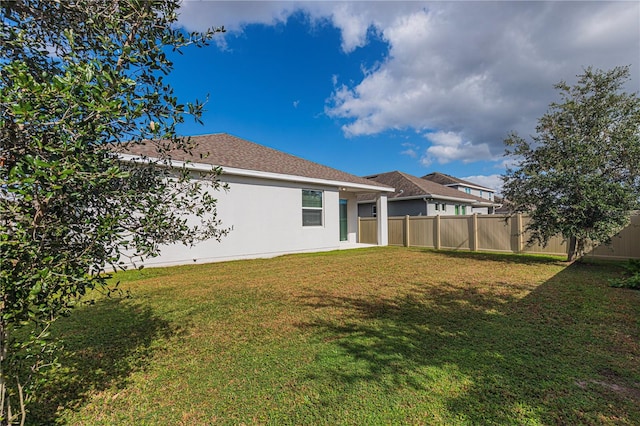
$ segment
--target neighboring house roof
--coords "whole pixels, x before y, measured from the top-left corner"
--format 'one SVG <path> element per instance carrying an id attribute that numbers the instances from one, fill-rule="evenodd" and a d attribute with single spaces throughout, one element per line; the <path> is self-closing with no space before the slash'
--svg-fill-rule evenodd
<path id="1" fill-rule="evenodd" d="M 303 181 L 316 180 L 327 182 L 352 184 L 361 189 L 379 190 L 391 192 L 392 188 L 377 183 L 373 186 L 371 181 L 357 176 L 310 161 L 224 133 L 213 134 L 191 137 L 189 154 L 180 149 L 169 152 L 172 162 L 189 162 L 196 164 L 219 166 L 228 174 L 239 174 L 236 170 L 243 170 L 261 172 L 261 177 L 272 178 L 287 176 L 293 180 L 297 177 L 307 178 Z M 145 144 L 133 144 L 118 154 L 122 156 L 157 158 L 158 154 L 156 144 L 150 142 Z"/>
<path id="2" fill-rule="evenodd" d="M 470 204 L 476 205 L 480 204 L 488 206 L 494 205 L 490 201 L 440 184 L 398 171 L 393 171 L 364 177 L 366 178 L 395 188 L 395 192 L 388 196 L 388 201 L 416 198 L 428 198 L 466 202 Z M 365 195 L 361 195 L 357 199 L 362 202 L 374 201 L 372 197 Z"/>
<path id="3" fill-rule="evenodd" d="M 499 207 L 495 209 L 495 213 L 498 214 L 506 214 L 510 213 L 510 205 L 509 201 L 501 197 L 496 196 L 495 198 L 495 202 L 500 205 L 499 206 Z"/>
<path id="4" fill-rule="evenodd" d="M 434 172 L 421 177 L 423 179 L 438 183 L 442 185 L 449 186 L 467 186 L 473 188 L 484 190 L 492 192 L 495 192 L 495 189 L 489 188 L 445 174 L 444 173 Z"/>

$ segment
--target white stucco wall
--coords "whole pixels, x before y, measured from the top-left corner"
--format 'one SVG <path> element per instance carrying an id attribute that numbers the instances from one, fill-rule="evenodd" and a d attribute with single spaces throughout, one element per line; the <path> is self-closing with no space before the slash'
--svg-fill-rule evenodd
<path id="1" fill-rule="evenodd" d="M 220 243 L 214 239 L 202 242 L 193 247 L 188 247 L 180 243 L 161 246 L 161 256 L 144 260 L 144 266 L 158 266 L 221 261 L 248 258 L 269 257 L 290 253 L 332 250 L 340 248 L 339 221 L 339 198 L 348 199 L 348 242 L 356 243 L 357 223 L 357 206 L 355 193 L 339 192 L 339 188 L 314 184 L 301 184 L 289 182 L 228 175 L 222 175 L 230 187 L 228 192 L 220 191 L 211 192 L 217 200 L 218 219 L 222 220 L 222 228 L 232 228 Z M 302 226 L 302 189 L 323 190 L 323 226 Z"/>
<path id="2" fill-rule="evenodd" d="M 485 190 L 481 190 L 464 186 L 456 186 L 455 188 L 462 192 L 492 201 L 493 201 L 494 196 L 494 192 L 492 191 Z M 470 190 L 470 192 L 466 192 L 468 187 Z"/>
<path id="3" fill-rule="evenodd" d="M 462 206 L 466 206 L 465 215 L 469 215 L 473 213 L 472 211 L 473 209 L 471 205 L 453 201 L 447 200 L 437 200 L 439 205 L 439 209 L 437 211 L 435 208 L 435 202 L 430 202 L 428 205 L 428 216 L 444 215 L 455 215 L 455 207 L 456 205 L 460 206 L 459 214 L 462 215 Z M 445 208 L 443 211 L 442 206 L 445 203 Z"/>
<path id="4" fill-rule="evenodd" d="M 489 208 L 487 207 L 474 207 L 473 210 L 473 214 L 480 214 L 484 215 L 489 214 Z"/>

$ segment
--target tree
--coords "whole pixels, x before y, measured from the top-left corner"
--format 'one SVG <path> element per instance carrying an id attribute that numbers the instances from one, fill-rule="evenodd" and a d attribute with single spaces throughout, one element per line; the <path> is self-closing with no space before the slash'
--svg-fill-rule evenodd
<path id="1" fill-rule="evenodd" d="M 186 169 L 176 172 L 167 167 L 172 149 L 189 149 L 191 141 L 176 136 L 176 126 L 189 115 L 200 121 L 203 103 L 180 104 L 169 84 L 163 79 L 174 67 L 167 54 L 190 45 L 205 46 L 223 28 L 188 34 L 175 27 L 179 0 L 144 1 L 138 0 L 53 2 L 42 0 L 2 2 L 0 97 L 1 112 L 0 125 L 0 227 L 0 425 L 24 420 L 35 381 L 28 378 L 55 360 L 54 342 L 47 338 L 48 327 L 57 317 L 67 314 L 90 289 L 112 292 L 104 268 L 124 268 L 123 255 L 156 256 L 160 244 L 177 241 L 189 244 L 204 238 L 221 238 L 225 233 L 216 217 L 214 191 L 222 186 L 217 178 L 220 169 L 213 169 L 209 175 L 193 181 Z M 128 145 L 151 142 L 157 147 L 159 161 L 134 163 L 120 161 L 117 152 Z"/>
<path id="2" fill-rule="evenodd" d="M 529 242 L 537 241 L 546 244 L 551 236 L 561 235 L 569 242 L 568 257 L 569 262 L 582 255 L 589 244 L 606 243 L 628 223 L 633 210 L 640 208 L 640 101 L 635 93 L 622 92 L 623 85 L 629 80 L 629 66 L 605 71 L 587 68 L 573 87 L 561 82 L 554 87 L 560 91 L 561 103 L 551 103 L 548 112 L 539 118 L 532 144 L 514 133 L 505 140 L 507 147 L 506 155 L 515 159 L 515 167 L 508 169 L 503 178 L 505 199 L 509 202 L 511 213 L 527 212 L 532 217 L 526 229 L 530 234 Z"/>

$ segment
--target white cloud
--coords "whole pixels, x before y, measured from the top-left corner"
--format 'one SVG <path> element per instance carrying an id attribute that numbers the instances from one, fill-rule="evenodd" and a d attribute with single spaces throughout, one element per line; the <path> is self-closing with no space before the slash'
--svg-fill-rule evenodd
<path id="1" fill-rule="evenodd" d="M 419 149 L 420 148 L 416 145 L 411 143 L 402 143 L 402 147 L 407 148 L 399 153 L 408 156 L 412 158 L 417 158 L 418 154 L 417 149 Z"/>
<path id="2" fill-rule="evenodd" d="M 300 100 L 296 100 L 292 102 L 293 106 L 293 107 L 297 109 L 300 103 Z"/>
<path id="3" fill-rule="evenodd" d="M 203 31 L 211 27 L 216 27 L 224 25 L 226 30 L 233 33 L 241 32 L 246 25 L 253 24 L 273 25 L 282 22 L 286 22 L 287 18 L 299 8 L 295 2 L 281 1 L 205 1 L 183 0 L 179 12 L 179 23 L 185 26 L 189 31 Z"/>
<path id="4" fill-rule="evenodd" d="M 502 142 L 510 131 L 516 131 L 526 137 L 534 132 L 537 119 L 545 112 L 549 103 L 558 99 L 552 85 L 561 80 L 571 80 L 588 65 L 604 69 L 631 63 L 636 75 L 640 62 L 640 5 L 636 3 L 523 3 L 452 2 L 415 5 L 413 12 L 400 14 L 386 26 L 377 28 L 391 47 L 387 58 L 376 70 L 364 75 L 360 83 L 340 86 L 330 98 L 327 114 L 346 120 L 342 130 L 348 136 L 376 134 L 391 129 L 414 129 L 425 133 L 434 130 L 462 135 L 465 140 L 454 147 L 444 146 L 435 141 L 421 162 L 428 164 L 434 161 L 444 163 L 455 160 L 469 161 L 501 156 L 504 148 Z M 595 42 L 583 42 L 583 32 L 573 28 L 583 28 Z M 637 90 L 639 82 L 636 77 L 630 90 Z"/>
<path id="5" fill-rule="evenodd" d="M 522 159 L 521 157 L 509 156 L 504 156 L 500 161 L 495 167 L 499 169 L 504 169 L 502 170 L 510 169 L 514 169 L 519 168 L 519 164 Z"/>
<path id="6" fill-rule="evenodd" d="M 287 1 L 272 1 L 256 0 L 250 1 L 224 0 L 218 1 L 182 0 L 179 11 L 179 19 L 178 23 L 190 31 L 205 31 L 210 28 L 224 26 L 227 34 L 217 34 L 214 39 L 218 46 L 223 50 L 227 48 L 226 37 L 230 35 L 236 35 L 241 34 L 247 25 L 258 24 L 272 26 L 286 22 L 289 17 L 298 11 L 303 10 L 299 2 Z"/>
<path id="7" fill-rule="evenodd" d="M 492 174 L 490 175 L 478 175 L 463 177 L 461 179 L 489 188 L 494 189 L 499 194 L 501 193 L 503 184 L 500 174 Z"/>
<path id="8" fill-rule="evenodd" d="M 409 148 L 408 149 L 401 151 L 400 154 L 409 156 L 409 157 L 413 158 L 417 158 L 418 157 L 418 153 L 413 149 Z"/>
<path id="9" fill-rule="evenodd" d="M 348 52 L 355 50 L 355 48 L 363 46 L 366 42 L 366 35 L 369 24 L 369 20 L 364 16 L 359 14 L 355 15 L 352 10 L 351 6 L 347 3 L 342 3 L 337 5 L 331 17 L 335 26 L 341 29 L 342 35 L 342 47 L 343 51 Z"/>
<path id="10" fill-rule="evenodd" d="M 458 160 L 467 163 L 474 161 L 491 159 L 491 153 L 488 145 L 484 143 L 474 145 L 471 141 L 465 141 L 460 134 L 453 132 L 448 132 L 438 131 L 440 132 L 429 133 L 424 136 L 432 143 L 430 147 L 426 149 L 425 154 L 420 160 L 422 165 L 427 166 L 436 161 L 442 164 Z"/>
<path id="11" fill-rule="evenodd" d="M 325 113 L 342 121 L 344 134 L 351 137 L 375 134 L 390 130 L 415 130 L 424 135 L 432 144 L 421 159 L 423 163 L 494 158 L 498 160 L 504 150 L 502 141 L 510 131 L 516 131 L 525 137 L 534 132 L 537 119 L 558 96 L 552 86 L 561 80 L 569 82 L 587 66 L 604 69 L 631 64 L 633 78 L 627 90 L 636 91 L 640 88 L 640 2 L 366 2 L 362 1 L 344 2 L 199 2 L 185 1 L 181 9 L 181 21 L 189 30 L 224 24 L 231 32 L 239 32 L 249 23 L 273 25 L 300 11 L 307 15 L 310 23 L 329 22 L 341 31 L 343 52 L 349 53 L 368 43 L 368 35 L 372 30 L 388 43 L 389 51 L 375 68 L 364 70 L 360 81 L 341 82 L 338 75 L 332 76 L 335 89 L 328 97 Z"/>

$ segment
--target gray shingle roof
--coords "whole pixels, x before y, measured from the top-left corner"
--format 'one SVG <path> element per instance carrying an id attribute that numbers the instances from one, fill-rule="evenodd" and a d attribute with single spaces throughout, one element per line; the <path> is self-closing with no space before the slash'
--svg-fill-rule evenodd
<path id="1" fill-rule="evenodd" d="M 214 134 L 191 137 L 192 148 L 190 153 L 186 153 L 182 150 L 174 150 L 169 153 L 172 160 L 209 164 L 216 166 L 249 170 L 318 179 L 365 185 L 385 186 L 360 177 L 261 145 L 224 133 Z M 120 153 L 155 158 L 159 157 L 156 144 L 150 142 L 143 145 L 132 145 L 126 150 Z"/>
<path id="2" fill-rule="evenodd" d="M 485 189 L 489 191 L 495 192 L 495 190 L 490 188 L 485 187 L 476 183 L 471 182 L 460 179 L 446 174 L 437 172 L 434 172 L 421 177 L 423 179 L 438 183 L 442 185 L 462 185 L 476 187 L 480 188 Z"/>
<path id="3" fill-rule="evenodd" d="M 394 171 L 368 176 L 366 178 L 395 188 L 395 193 L 388 195 L 388 200 L 392 200 L 397 198 L 416 197 L 428 197 L 432 198 L 447 197 L 467 200 L 471 203 L 475 202 L 490 203 L 488 200 L 472 195 L 457 190 L 440 184 L 398 171 Z M 364 195 L 358 197 L 359 201 L 369 201 L 370 197 Z"/>

